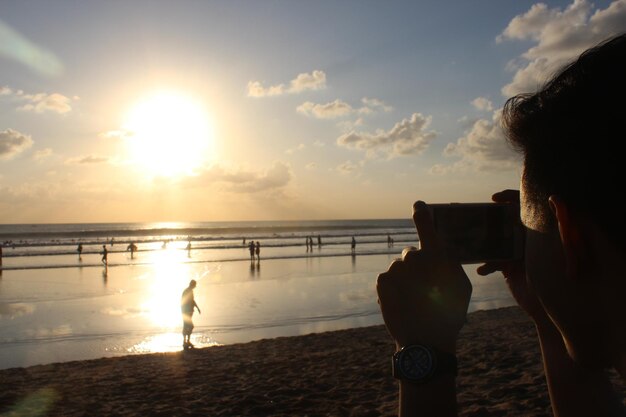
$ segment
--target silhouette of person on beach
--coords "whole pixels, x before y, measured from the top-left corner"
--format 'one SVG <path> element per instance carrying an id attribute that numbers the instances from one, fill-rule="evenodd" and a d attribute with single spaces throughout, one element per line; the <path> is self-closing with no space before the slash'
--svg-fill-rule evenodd
<path id="1" fill-rule="evenodd" d="M 626 199 L 624 156 L 614 150 L 625 137 L 624 116 L 626 112 L 626 34 L 621 34 L 584 52 L 574 61 L 564 67 L 536 92 L 521 94 L 508 100 L 501 111 L 502 127 L 507 139 L 523 156 L 520 190 L 505 190 L 492 195 L 493 202 L 513 204 L 520 212 L 520 228 L 525 231 L 524 259 L 485 263 L 477 269 L 479 276 L 501 271 L 514 299 L 535 324 L 552 410 L 555 416 L 625 416 L 622 395 L 615 395 L 608 370 L 615 370 L 626 383 L 626 275 L 624 271 L 626 222 L 622 202 Z M 393 356 L 394 376 L 399 379 L 399 415 L 457 416 L 457 346 L 465 342 L 457 338 L 465 322 L 473 287 L 461 264 L 449 256 L 441 243 L 426 203 L 418 200 L 413 207 L 413 218 L 421 248 L 408 247 L 376 280 L 378 300 L 385 325 L 397 349 Z"/>
<path id="2" fill-rule="evenodd" d="M 351 243 L 351 253 L 354 254 L 355 254 L 356 242 L 355 238 L 356 237 L 352 236 Z"/>
<path id="3" fill-rule="evenodd" d="M 0 266 L 2 266 L 2 259 L 3 255 L 2 250 L 2 245 L 0 245 Z"/>
<path id="4" fill-rule="evenodd" d="M 183 321 L 183 328 L 182 332 L 183 336 L 183 348 L 186 350 L 194 347 L 190 340 L 191 335 L 194 327 L 192 319 L 194 312 L 194 308 L 197 309 L 199 314 L 201 314 L 201 310 L 195 301 L 193 292 L 197 285 L 196 281 L 192 279 L 190 282 L 188 287 L 183 291 L 181 299 L 181 310 Z"/>
<path id="5" fill-rule="evenodd" d="M 138 251 L 137 250 L 137 247 L 134 242 L 132 242 L 127 246 L 126 250 L 131 252 L 131 259 L 135 258 L 134 257 L 134 252 Z"/>
<path id="6" fill-rule="evenodd" d="M 250 241 L 248 247 L 250 255 L 251 261 L 254 261 L 255 255 L 255 249 L 256 249 L 254 241 Z"/>
<path id="7" fill-rule="evenodd" d="M 188 252 L 189 254 L 192 248 L 192 246 L 191 241 L 189 241 L 186 247 L 186 249 Z"/>
<path id="8" fill-rule="evenodd" d="M 101 261 L 105 266 L 108 266 L 108 251 L 106 247 L 106 245 L 102 245 L 103 251 L 101 252 L 102 256 Z"/>
<path id="9" fill-rule="evenodd" d="M 246 238 L 243 238 L 242 245 L 243 246 L 245 247 L 246 245 Z"/>
<path id="10" fill-rule="evenodd" d="M 257 262 L 260 262 L 260 241 L 257 241 L 255 247 L 255 253 L 257 258 Z"/>
<path id="11" fill-rule="evenodd" d="M 81 243 L 79 243 L 77 247 L 78 258 L 81 259 L 82 251 L 83 251 L 83 247 Z"/>
<path id="12" fill-rule="evenodd" d="M 320 235 L 319 234 L 317 235 L 318 247 L 321 247 L 322 245 L 322 240 Z"/>

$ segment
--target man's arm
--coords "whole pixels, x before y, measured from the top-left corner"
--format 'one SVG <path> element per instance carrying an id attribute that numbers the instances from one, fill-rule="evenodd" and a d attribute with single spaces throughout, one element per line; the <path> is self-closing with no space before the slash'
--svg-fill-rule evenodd
<path id="1" fill-rule="evenodd" d="M 413 219 L 419 236 L 421 249 L 410 248 L 405 249 L 401 260 L 394 261 L 386 272 L 378 275 L 377 288 L 379 303 L 385 324 L 398 349 L 413 344 L 422 344 L 453 355 L 456 351 L 456 342 L 459 331 L 464 324 L 471 294 L 471 284 L 461 265 L 448 259 L 438 241 L 432 220 L 424 203 L 419 202 L 414 205 Z M 450 374 L 435 376 L 430 380 L 420 383 L 400 381 L 399 416 L 416 416 L 416 415 L 449 417 L 457 415 L 455 375 Z"/>

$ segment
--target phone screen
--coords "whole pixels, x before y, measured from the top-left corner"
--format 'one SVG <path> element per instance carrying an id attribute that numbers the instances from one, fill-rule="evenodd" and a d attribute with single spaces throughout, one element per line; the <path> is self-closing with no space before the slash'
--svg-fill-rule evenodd
<path id="1" fill-rule="evenodd" d="M 489 261 L 510 260 L 521 257 L 521 242 L 519 236 L 519 209 L 515 206 L 508 204 L 483 203 L 451 204 L 436 204 L 430 205 L 434 223 L 439 237 L 449 253 L 456 257 L 463 263 L 476 263 Z"/>

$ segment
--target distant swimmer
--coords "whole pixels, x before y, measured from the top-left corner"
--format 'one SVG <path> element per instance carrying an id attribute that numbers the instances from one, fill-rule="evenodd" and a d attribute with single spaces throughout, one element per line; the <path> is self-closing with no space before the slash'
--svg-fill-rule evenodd
<path id="1" fill-rule="evenodd" d="M 106 246 L 107 245 L 102 245 L 103 250 L 102 253 L 102 257 L 101 262 L 106 266 L 108 266 L 108 252 Z"/>
<path id="2" fill-rule="evenodd" d="M 255 249 L 255 253 L 257 258 L 257 262 L 261 261 L 260 260 L 260 243 L 258 240 L 256 243 Z"/>

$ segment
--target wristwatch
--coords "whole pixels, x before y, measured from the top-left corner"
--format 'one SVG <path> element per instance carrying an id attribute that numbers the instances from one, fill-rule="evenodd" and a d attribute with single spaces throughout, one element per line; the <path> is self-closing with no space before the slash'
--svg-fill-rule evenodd
<path id="1" fill-rule="evenodd" d="M 392 366 L 393 376 L 398 379 L 405 380 L 414 383 L 424 383 L 440 375 L 452 375 L 456 376 L 458 368 L 456 356 L 424 345 L 414 344 L 416 345 L 407 345 L 393 355 L 392 360 Z"/>

